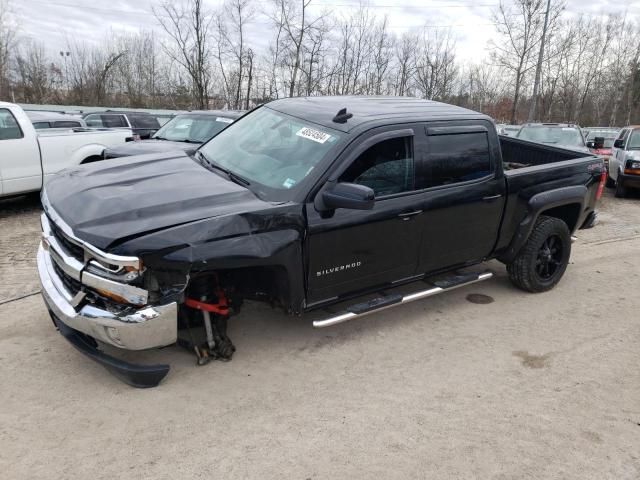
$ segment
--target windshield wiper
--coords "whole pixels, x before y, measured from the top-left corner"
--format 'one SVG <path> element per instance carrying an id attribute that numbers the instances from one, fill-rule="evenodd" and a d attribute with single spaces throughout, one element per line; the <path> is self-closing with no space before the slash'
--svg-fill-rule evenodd
<path id="1" fill-rule="evenodd" d="M 158 136 L 153 136 L 152 138 L 156 140 L 168 140 L 167 138 Z"/>
<path id="2" fill-rule="evenodd" d="M 185 140 L 180 140 L 181 142 L 188 143 L 190 143 L 198 144 L 203 143 L 197 140 L 187 139 L 183 139 Z"/>
<path id="3" fill-rule="evenodd" d="M 239 175 L 223 167 L 217 163 L 212 161 L 205 156 L 200 150 L 196 150 L 196 156 L 201 162 L 205 162 L 209 166 L 226 174 L 228 179 L 240 185 L 247 186 L 251 185 L 250 181 Z"/>

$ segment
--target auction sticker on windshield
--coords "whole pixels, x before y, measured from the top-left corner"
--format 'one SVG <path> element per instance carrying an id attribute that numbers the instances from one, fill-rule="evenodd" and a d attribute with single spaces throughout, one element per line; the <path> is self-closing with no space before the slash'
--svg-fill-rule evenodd
<path id="1" fill-rule="evenodd" d="M 227 123 L 233 123 L 233 119 L 222 117 L 216 117 L 216 121 L 218 122 Z"/>
<path id="2" fill-rule="evenodd" d="M 302 127 L 296 134 L 296 135 L 322 144 L 326 142 L 331 136 L 331 135 L 318 130 L 313 129 L 308 127 Z"/>

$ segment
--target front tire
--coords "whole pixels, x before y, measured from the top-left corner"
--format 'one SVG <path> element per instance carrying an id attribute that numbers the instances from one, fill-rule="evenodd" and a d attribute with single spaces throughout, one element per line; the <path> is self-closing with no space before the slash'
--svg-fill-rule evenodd
<path id="1" fill-rule="evenodd" d="M 607 171 L 605 187 L 606 186 L 608 188 L 614 188 L 616 184 L 615 180 L 614 180 L 610 177 L 608 172 Z"/>
<path id="2" fill-rule="evenodd" d="M 547 291 L 554 287 L 560 280 L 566 270 L 569 261 L 571 249 L 571 240 L 569 228 L 564 221 L 552 217 L 540 216 L 536 222 L 532 232 L 527 241 L 511 264 L 507 265 L 507 269 L 511 282 L 517 287 L 525 291 L 535 293 Z"/>
<path id="3" fill-rule="evenodd" d="M 620 180 L 619 178 L 617 182 L 616 180 L 615 191 L 615 197 L 618 198 L 625 198 L 626 196 L 626 189 Z"/>

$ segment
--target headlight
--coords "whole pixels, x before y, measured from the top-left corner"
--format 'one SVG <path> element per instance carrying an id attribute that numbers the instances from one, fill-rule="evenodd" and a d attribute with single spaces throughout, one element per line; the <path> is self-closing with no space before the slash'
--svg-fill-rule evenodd
<path id="1" fill-rule="evenodd" d="M 640 169 L 640 161 L 629 161 L 627 164 L 627 168 L 630 169 Z"/>

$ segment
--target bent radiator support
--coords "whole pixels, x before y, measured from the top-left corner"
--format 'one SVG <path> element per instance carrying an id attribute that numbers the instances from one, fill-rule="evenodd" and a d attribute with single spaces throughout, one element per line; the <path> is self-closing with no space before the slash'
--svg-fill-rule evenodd
<path id="1" fill-rule="evenodd" d="M 353 305 L 347 308 L 346 311 L 326 319 L 314 321 L 312 325 L 316 328 L 324 328 L 358 318 L 373 313 L 428 297 L 492 278 L 494 274 L 490 271 L 486 271 L 481 273 L 467 273 L 451 276 L 445 278 L 431 283 L 432 287 L 428 289 L 405 295 L 399 294 L 394 294 L 375 298 L 369 301 Z"/>

